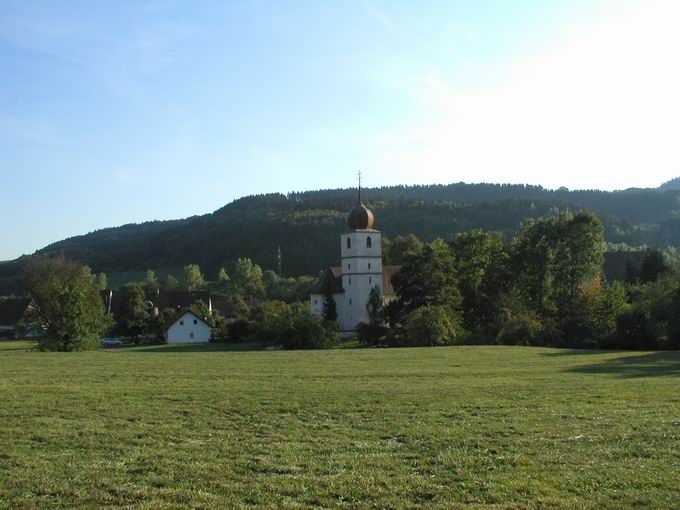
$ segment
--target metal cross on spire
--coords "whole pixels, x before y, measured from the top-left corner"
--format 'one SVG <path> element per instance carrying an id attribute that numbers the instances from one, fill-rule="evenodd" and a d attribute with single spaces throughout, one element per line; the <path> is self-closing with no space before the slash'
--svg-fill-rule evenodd
<path id="1" fill-rule="evenodd" d="M 361 202 L 361 178 L 363 174 L 360 170 L 357 174 L 358 180 L 359 199 L 359 202 Z"/>

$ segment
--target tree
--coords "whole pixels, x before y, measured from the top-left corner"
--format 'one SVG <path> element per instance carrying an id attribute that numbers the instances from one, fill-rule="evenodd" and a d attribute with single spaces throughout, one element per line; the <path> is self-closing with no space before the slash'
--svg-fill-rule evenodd
<path id="1" fill-rule="evenodd" d="M 178 288 L 179 288 L 179 281 L 172 275 L 168 275 L 165 280 L 163 284 L 163 289 L 167 291 L 168 290 L 174 290 Z"/>
<path id="2" fill-rule="evenodd" d="M 133 283 L 129 283 L 120 288 L 118 292 L 118 296 L 119 304 L 117 313 L 115 316 L 117 333 L 122 336 L 136 339 L 147 331 L 147 321 L 149 317 L 145 300 L 144 290 L 141 284 Z"/>
<path id="3" fill-rule="evenodd" d="M 406 342 L 410 345 L 428 346 L 445 345 L 452 342 L 462 333 L 462 329 L 460 325 L 460 316 L 452 312 L 450 307 L 446 306 L 423 306 L 411 312 L 406 318 L 404 329 Z"/>
<path id="4" fill-rule="evenodd" d="M 556 218 L 550 218 L 537 221 L 531 219 L 524 222 L 520 228 L 512 244 L 512 269 L 515 276 L 513 286 L 523 301 L 530 305 L 531 309 L 542 314 L 550 304 L 553 276 L 551 270 L 554 259 L 554 247 L 552 238 L 555 228 Z"/>
<path id="5" fill-rule="evenodd" d="M 461 299 L 457 284 L 457 276 L 454 272 L 454 261 L 453 256 L 447 244 L 441 240 L 435 240 L 424 248 L 422 253 L 409 257 L 407 261 L 393 278 L 393 285 L 398 298 L 389 307 L 389 319 L 393 326 L 401 323 L 407 315 L 416 309 L 423 306 L 448 306 L 452 312 L 457 311 L 460 305 Z"/>
<path id="6" fill-rule="evenodd" d="M 575 215 L 565 214 L 561 215 L 554 227 L 555 231 L 551 237 L 554 241 L 554 255 L 552 271 L 554 276 L 555 301 L 559 315 L 565 318 L 578 304 L 579 299 L 578 292 L 581 284 L 594 278 L 601 274 L 605 247 L 602 222 L 593 213 L 582 211 Z"/>
<path id="7" fill-rule="evenodd" d="M 400 265 L 404 264 L 408 258 L 418 255 L 422 252 L 425 246 L 423 242 L 419 238 L 412 234 L 405 236 L 398 236 L 391 241 L 386 240 L 383 246 L 383 259 L 385 264 Z"/>
<path id="8" fill-rule="evenodd" d="M 382 326 L 384 318 L 383 313 L 383 297 L 380 288 L 375 284 L 370 291 L 366 307 L 370 325 L 375 326 Z"/>
<path id="9" fill-rule="evenodd" d="M 107 275 L 102 272 L 97 274 L 97 285 L 100 290 L 103 290 L 107 288 L 108 284 Z"/>
<path id="10" fill-rule="evenodd" d="M 194 290 L 199 289 L 205 286 L 205 280 L 199 266 L 195 264 L 191 264 L 184 267 L 184 278 L 185 284 L 188 290 Z"/>
<path id="11" fill-rule="evenodd" d="M 218 287 L 223 290 L 226 290 L 228 287 L 230 282 L 230 278 L 227 272 L 223 266 L 218 272 L 217 279 Z"/>
<path id="12" fill-rule="evenodd" d="M 496 311 L 494 307 L 499 295 L 505 290 L 510 279 L 506 268 L 508 256 L 502 241 L 501 234 L 488 232 L 481 230 L 474 230 L 469 232 L 456 235 L 449 244 L 454 258 L 455 269 L 459 282 L 458 286 L 462 299 L 462 309 L 465 325 L 468 330 L 474 331 L 483 329 L 492 322 Z"/>
<path id="13" fill-rule="evenodd" d="M 260 266 L 254 263 L 248 258 L 239 258 L 236 263 L 234 274 L 234 283 L 239 291 L 248 297 L 260 298 L 264 296 L 263 272 Z"/>
<path id="14" fill-rule="evenodd" d="M 663 274 L 667 273 L 669 269 L 662 253 L 658 250 L 653 249 L 646 252 L 641 264 L 639 275 L 639 278 L 642 283 L 647 283 L 654 282 Z"/>
<path id="15" fill-rule="evenodd" d="M 45 351 L 77 351 L 91 349 L 98 346 L 102 335 L 108 325 L 98 285 L 89 268 L 73 261 L 68 260 L 61 256 L 53 257 L 37 256 L 29 258 L 25 265 L 24 282 L 32 301 L 31 311 L 46 330 L 46 335 L 38 341 L 39 349 Z"/>
<path id="16" fill-rule="evenodd" d="M 159 282 L 156 275 L 154 271 L 148 268 L 144 282 L 144 288 L 147 294 L 151 295 L 156 293 L 160 286 Z"/>
<path id="17" fill-rule="evenodd" d="M 323 314 L 324 320 L 336 322 L 338 317 L 337 312 L 337 305 L 335 300 L 330 292 L 325 295 L 323 306 Z"/>

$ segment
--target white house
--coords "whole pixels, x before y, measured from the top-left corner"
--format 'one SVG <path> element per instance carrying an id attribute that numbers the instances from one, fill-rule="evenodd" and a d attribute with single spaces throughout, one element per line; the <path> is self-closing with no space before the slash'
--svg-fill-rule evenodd
<path id="1" fill-rule="evenodd" d="M 211 337 L 211 333 L 210 326 L 202 319 L 189 310 L 184 310 L 174 317 L 167 323 L 164 329 L 164 336 L 167 344 L 208 343 Z"/>
<path id="2" fill-rule="evenodd" d="M 366 307 L 371 289 L 376 286 L 383 297 L 383 302 L 387 303 L 395 298 L 391 282 L 392 276 L 399 270 L 399 266 L 382 266 L 381 232 L 373 229 L 374 215 L 362 202 L 359 191 L 359 202 L 349 215 L 348 222 L 350 230 L 340 236 L 341 266 L 328 268 L 311 291 L 310 304 L 312 312 L 318 315 L 323 315 L 326 301 L 331 297 L 335 301 L 341 337 L 352 336 L 360 322 L 369 322 Z"/>

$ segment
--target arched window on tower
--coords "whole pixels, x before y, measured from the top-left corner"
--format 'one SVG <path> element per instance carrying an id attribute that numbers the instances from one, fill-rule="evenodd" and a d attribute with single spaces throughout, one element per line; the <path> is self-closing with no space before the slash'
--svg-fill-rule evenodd
<path id="1" fill-rule="evenodd" d="M 371 248 L 372 246 L 372 239 L 370 236 L 366 238 L 366 246 L 367 248 Z"/>
<path id="2" fill-rule="evenodd" d="M 347 249 L 351 249 L 351 239 L 348 237 L 346 241 Z"/>

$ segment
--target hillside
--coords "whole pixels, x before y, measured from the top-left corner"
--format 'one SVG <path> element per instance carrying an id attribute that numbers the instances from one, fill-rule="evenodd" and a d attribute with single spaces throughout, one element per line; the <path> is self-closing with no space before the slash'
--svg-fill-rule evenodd
<path id="1" fill-rule="evenodd" d="M 238 257 L 248 256 L 265 268 L 274 268 L 277 246 L 282 248 L 284 273 L 288 275 L 315 274 L 325 266 L 335 262 L 339 254 L 338 233 L 344 230 L 346 215 L 356 200 L 356 190 L 322 190 L 297 193 L 250 196 L 235 201 L 212 213 L 180 220 L 134 224 L 104 229 L 49 245 L 38 253 L 59 252 L 88 264 L 97 272 L 131 271 L 198 263 L 211 277 L 222 264 L 229 268 Z M 365 201 L 376 213 L 376 226 L 389 237 L 413 233 L 427 241 L 475 228 L 498 230 L 511 237 L 524 219 L 547 214 L 553 208 L 577 210 L 586 209 L 596 212 L 604 221 L 606 240 L 612 243 L 661 246 L 680 244 L 680 190 L 635 189 L 613 192 L 591 190 L 571 191 L 566 189 L 550 190 L 536 186 L 457 183 L 445 185 L 383 187 L 364 191 Z M 18 267 L 17 263 L 0 264 L 0 293 L 2 293 L 2 278 L 12 278 Z"/>

